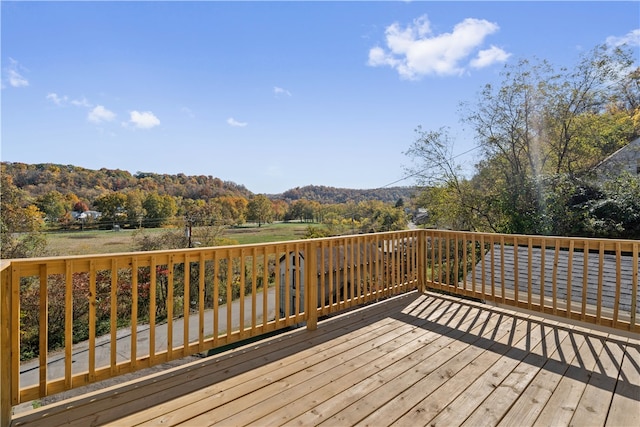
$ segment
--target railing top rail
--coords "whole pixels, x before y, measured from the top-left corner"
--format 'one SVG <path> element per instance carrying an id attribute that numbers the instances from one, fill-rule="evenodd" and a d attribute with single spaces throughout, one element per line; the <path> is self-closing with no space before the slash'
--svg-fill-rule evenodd
<path id="1" fill-rule="evenodd" d="M 529 239 L 544 239 L 564 241 L 568 242 L 572 240 L 576 240 L 594 242 L 618 242 L 628 244 L 640 243 L 640 240 L 613 238 L 598 238 L 575 236 L 564 236 L 542 235 L 511 234 L 486 232 L 450 230 L 426 228 L 425 231 L 449 234 L 457 234 L 498 237 L 503 236 L 513 240 L 515 238 L 524 240 Z"/>

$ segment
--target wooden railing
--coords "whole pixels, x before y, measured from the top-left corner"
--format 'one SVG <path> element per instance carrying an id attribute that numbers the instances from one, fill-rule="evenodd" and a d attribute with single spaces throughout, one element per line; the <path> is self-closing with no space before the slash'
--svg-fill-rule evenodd
<path id="1" fill-rule="evenodd" d="M 318 317 L 415 289 L 430 289 L 638 333 L 638 241 L 582 239 L 455 232 L 435 230 L 406 231 L 255 245 L 2 261 L 0 272 L 0 379 L 1 426 L 8 425 L 12 406 L 77 387 L 300 324 L 314 330 Z M 21 357 L 34 359 L 21 364 Z"/>
<path id="2" fill-rule="evenodd" d="M 1 292 L 2 345 L 0 351 L 2 374 L 1 389 L 4 425 L 12 406 L 46 396 L 223 346 L 302 323 L 313 330 L 318 317 L 414 289 L 418 278 L 418 230 L 268 244 L 100 255 L 11 260 L 2 263 Z M 32 361 L 21 364 L 21 356 L 32 356 Z"/>
<path id="3" fill-rule="evenodd" d="M 640 241 L 474 233 L 428 230 L 426 234 L 427 269 L 425 283 L 427 287 L 482 300 L 530 310 L 537 312 L 633 332 L 640 332 L 637 320 L 640 309 L 638 305 L 638 262 Z"/>

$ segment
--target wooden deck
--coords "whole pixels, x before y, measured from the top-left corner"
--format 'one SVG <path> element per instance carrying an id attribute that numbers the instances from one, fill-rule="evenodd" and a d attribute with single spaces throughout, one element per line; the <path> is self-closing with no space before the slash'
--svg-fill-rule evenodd
<path id="1" fill-rule="evenodd" d="M 640 412 L 640 342 L 637 336 L 614 335 L 455 298 L 414 292 L 322 321 L 314 332 L 301 328 L 169 370 L 15 416 L 12 425 L 108 425 L 121 426 L 144 425 L 227 426 L 324 425 L 328 426 L 359 425 L 452 426 L 457 425 L 626 426 L 637 425 Z"/>

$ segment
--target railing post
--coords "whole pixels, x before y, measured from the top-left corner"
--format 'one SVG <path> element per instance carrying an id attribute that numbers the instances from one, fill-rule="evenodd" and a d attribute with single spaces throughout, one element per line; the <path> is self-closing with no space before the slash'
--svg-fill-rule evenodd
<path id="1" fill-rule="evenodd" d="M 11 395 L 12 391 L 11 354 L 11 333 L 12 329 L 11 324 L 11 267 L 10 262 L 2 261 L 0 268 L 0 427 L 7 427 L 11 424 L 12 410 L 12 399 Z"/>
<path id="2" fill-rule="evenodd" d="M 425 293 L 426 291 L 426 258 L 426 249 L 427 235 L 426 230 L 422 229 L 418 231 L 418 284 L 418 288 L 421 293 Z"/>
<path id="3" fill-rule="evenodd" d="M 305 246 L 306 259 L 305 266 L 306 270 L 305 275 L 305 308 L 307 315 L 307 330 L 313 330 L 317 329 L 317 324 L 318 318 L 317 314 L 318 298 L 318 287 L 317 246 L 317 242 L 313 241 L 308 241 Z"/>

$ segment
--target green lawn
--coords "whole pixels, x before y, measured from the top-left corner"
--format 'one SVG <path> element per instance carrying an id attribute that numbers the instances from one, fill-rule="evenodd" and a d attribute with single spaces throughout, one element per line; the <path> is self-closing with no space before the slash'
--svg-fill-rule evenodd
<path id="1" fill-rule="evenodd" d="M 60 256 L 105 253 L 134 252 L 133 237 L 135 230 L 124 230 L 118 231 L 98 231 L 94 230 L 47 233 L 48 247 L 50 254 Z M 309 225 L 319 226 L 317 224 L 293 222 L 294 223 L 285 223 L 265 224 L 260 227 L 253 224 L 247 224 L 239 227 L 229 228 L 223 233 L 223 237 L 235 241 L 239 244 L 262 243 L 302 239 Z M 146 233 L 160 233 L 167 230 L 161 229 L 145 229 Z"/>
<path id="2" fill-rule="evenodd" d="M 249 224 L 239 227 L 227 229 L 224 234 L 224 237 L 235 240 L 240 244 L 258 243 L 262 243 L 293 240 L 302 239 L 310 225 L 318 226 L 315 224 L 294 222 L 292 223 L 286 223 L 264 224 L 260 227 L 253 224 Z"/>

